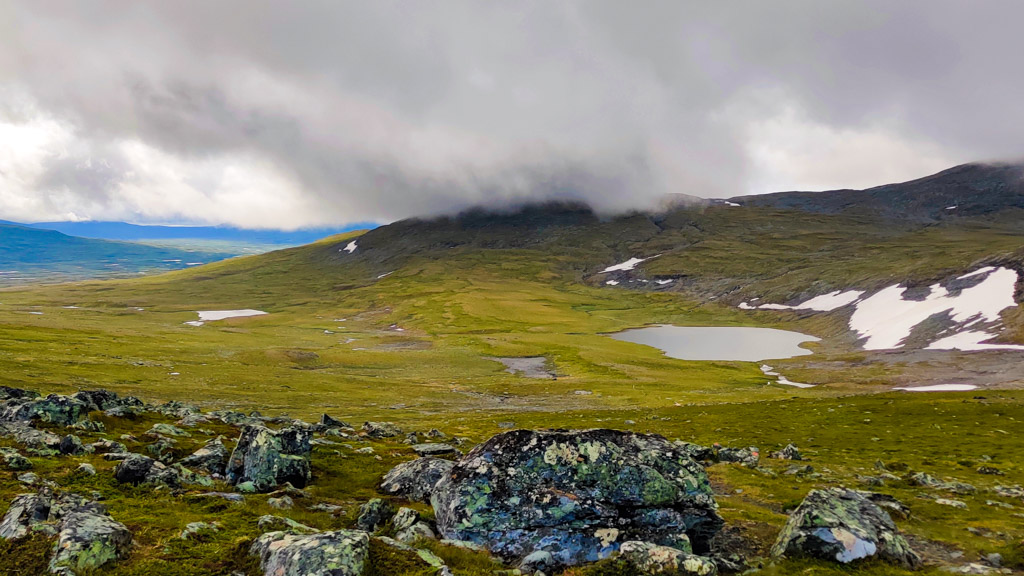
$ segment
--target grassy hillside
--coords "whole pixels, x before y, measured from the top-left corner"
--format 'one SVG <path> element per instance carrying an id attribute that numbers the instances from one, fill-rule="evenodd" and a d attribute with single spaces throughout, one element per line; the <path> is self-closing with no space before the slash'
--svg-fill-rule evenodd
<path id="1" fill-rule="evenodd" d="M 771 208 L 708 206 L 603 221 L 580 207 L 563 206 L 503 217 L 478 213 L 438 221 L 415 221 L 333 237 L 311 245 L 139 279 L 83 283 L 0 291 L 0 384 L 58 392 L 103 387 L 149 400 L 190 400 L 208 408 L 232 408 L 313 419 L 325 411 L 348 421 L 389 420 L 418 431 L 434 427 L 478 442 L 501 430 L 502 421 L 522 427 L 611 427 L 653 432 L 697 442 L 776 449 L 792 441 L 809 452 L 818 477 L 785 476 L 785 463 L 766 464 L 777 475 L 724 464 L 710 470 L 727 521 L 758 551 L 769 546 L 791 507 L 814 486 L 859 485 L 879 461 L 973 483 L 983 489 L 1024 483 L 1024 393 L 1017 390 L 1020 353 L 865 352 L 854 346 L 843 311 L 826 314 L 739 310 L 735 304 L 755 297 L 781 303 L 842 288 L 875 288 L 899 282 L 924 284 L 992 262 L 1021 269 L 1021 237 L 1003 215 L 935 223 L 884 221 L 848 214 L 814 214 Z M 800 331 L 824 339 L 809 346 L 816 354 L 772 363 L 792 379 L 819 385 L 802 390 L 768 382 L 754 362 L 681 362 L 650 348 L 614 340 L 606 333 L 654 323 L 770 326 Z M 919 497 L 921 489 L 900 481 L 879 488 L 912 505 L 913 519 L 899 524 L 932 559 L 1001 551 L 1009 559 L 1021 534 L 1016 503 L 984 491 L 966 498 L 968 510 L 953 509 Z M 118 573 L 147 574 L 168 562 L 207 562 L 254 532 L 253 519 L 266 507 L 258 500 L 229 513 L 230 530 L 210 544 L 169 544 L 184 523 L 209 513 L 202 505 L 167 496 L 155 503 L 147 494 L 126 494 L 102 485 L 117 511 L 146 510 L 143 550 Z M 373 494 L 377 475 L 409 453 L 405 446 L 374 445 L 384 459 L 348 454 L 341 460 L 320 452 L 323 480 L 315 495 L 351 507 Z M 999 387 L 974 393 L 910 394 L 890 391 L 894 385 L 970 376 L 999 379 Z M 491 356 L 546 356 L 558 378 L 532 379 L 507 373 Z M 198 310 L 257 308 L 268 315 L 187 326 Z M 849 572 L 816 563 L 790 561 L 765 569 L 768 574 Z M 598 272 L 627 258 L 655 256 L 629 274 L 609 276 Z M 1005 313 L 1009 340 L 1023 343 L 1020 312 Z M 988 459 L 1006 475 L 993 478 L 976 472 Z M 0 482 L 0 501 L 20 490 L 11 478 Z M 174 516 L 160 517 L 157 507 L 180 506 Z M 453 564 L 462 575 L 487 573 L 465 565 Z M 900 570 L 874 565 L 868 573 L 895 574 Z M 296 510 L 299 521 L 325 523 Z M 1015 508 L 986 506 L 994 498 Z"/>

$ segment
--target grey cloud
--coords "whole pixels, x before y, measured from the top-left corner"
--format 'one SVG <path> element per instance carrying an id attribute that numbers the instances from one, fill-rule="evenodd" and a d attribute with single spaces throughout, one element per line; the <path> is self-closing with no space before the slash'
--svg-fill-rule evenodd
<path id="1" fill-rule="evenodd" d="M 0 10 L 0 81 L 30 95 L 40 109 L 72 125 L 90 163 L 53 158 L 40 184 L 116 205 L 109 193 L 133 171 L 112 143 L 135 139 L 180 159 L 207 163 L 238 156 L 261 158 L 301 186 L 309 221 L 387 219 L 459 209 L 477 203 L 505 204 L 528 199 L 585 199 L 608 211 L 650 204 L 667 192 L 729 197 L 757 187 L 759 176 L 746 142 L 752 124 L 795 108 L 809 121 L 840 132 L 875 125 L 959 161 L 1024 155 L 1017 127 L 1024 124 L 1024 109 L 1018 105 L 1024 80 L 1016 71 L 1024 42 L 1017 30 L 1024 6 L 1012 0 L 827 3 L 809 0 L 770 2 L 523 2 L 275 1 L 271 0 L 39 2 L 8 0 Z M 0 92 L 0 113 L 10 121 L 16 116 L 5 92 Z M 213 185 L 201 175 L 191 180 L 197 186 Z"/>

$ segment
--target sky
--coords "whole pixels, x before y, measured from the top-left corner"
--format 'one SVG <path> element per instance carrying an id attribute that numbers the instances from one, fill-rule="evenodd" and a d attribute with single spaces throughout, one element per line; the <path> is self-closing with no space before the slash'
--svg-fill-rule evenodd
<path id="1" fill-rule="evenodd" d="M 540 0 L 495 1 L 203 0 L 0 0 L 0 220 L 120 220 L 139 223 L 190 223 L 290 229 L 450 213 L 475 205 L 502 207 L 549 199 L 583 200 L 608 213 L 653 206 L 667 193 L 720 197 L 777 191 L 861 188 L 921 177 L 961 163 L 1024 158 L 1024 80 L 1019 59 L 1024 52 L 1024 3 L 1017 0 L 707 1 Z"/>

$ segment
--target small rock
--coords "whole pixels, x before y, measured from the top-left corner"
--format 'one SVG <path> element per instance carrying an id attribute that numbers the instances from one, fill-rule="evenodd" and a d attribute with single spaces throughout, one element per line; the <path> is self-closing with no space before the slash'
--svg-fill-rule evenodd
<path id="1" fill-rule="evenodd" d="M 802 460 L 802 458 L 799 450 L 794 444 L 789 444 L 780 450 L 772 453 L 769 456 L 776 459 L 791 460 Z"/>
<path id="2" fill-rule="evenodd" d="M 443 443 L 426 443 L 424 444 L 416 444 L 412 446 L 413 451 L 418 455 L 422 457 L 461 454 L 461 452 L 455 447 L 449 444 Z"/>
<path id="3" fill-rule="evenodd" d="M 146 435 L 153 436 L 189 437 L 191 434 L 173 425 L 165 423 L 157 423 L 150 428 L 146 433 Z"/>
<path id="4" fill-rule="evenodd" d="M 336 419 L 332 417 L 327 414 L 322 414 L 320 420 L 320 424 L 329 428 L 351 428 L 351 425 L 343 421 Z"/>
<path id="5" fill-rule="evenodd" d="M 937 504 L 948 506 L 960 509 L 966 509 L 968 508 L 967 504 L 962 501 L 951 499 L 939 498 L 935 500 L 936 505 Z"/>
<path id="6" fill-rule="evenodd" d="M 389 438 L 399 436 L 403 433 L 401 429 L 397 427 L 394 423 L 388 422 L 372 422 L 368 421 L 363 424 L 362 428 L 366 435 L 372 438 L 379 439 Z"/>
<path id="7" fill-rule="evenodd" d="M 195 469 L 202 470 L 211 474 L 224 474 L 226 465 L 229 458 L 229 452 L 223 443 L 222 438 L 218 436 L 204 444 L 202 447 L 180 461 L 182 465 Z"/>
<path id="8" fill-rule="evenodd" d="M 288 518 L 271 515 L 263 515 L 258 520 L 258 527 L 263 530 L 269 530 L 276 529 L 290 533 L 311 534 L 320 533 L 318 529 L 302 524 Z"/>
<path id="9" fill-rule="evenodd" d="M 180 534 L 180 538 L 183 540 L 187 540 L 199 536 L 203 533 L 215 532 L 219 532 L 219 525 L 215 522 L 211 523 L 203 522 L 194 522 L 187 524 Z"/>
<path id="10" fill-rule="evenodd" d="M 417 522 L 409 527 L 396 533 L 396 539 L 405 544 L 412 544 L 420 540 L 435 540 L 436 536 L 434 532 L 428 524 L 424 522 Z"/>
<path id="11" fill-rule="evenodd" d="M 392 521 L 394 529 L 400 531 L 410 527 L 419 520 L 419 513 L 413 509 L 402 507 L 395 514 Z"/>
<path id="12" fill-rule="evenodd" d="M 386 494 L 403 497 L 415 501 L 429 503 L 431 494 L 438 481 L 453 469 L 454 463 L 450 461 L 434 458 L 420 458 L 410 462 L 406 462 L 395 467 L 385 475 L 381 483 L 381 491 Z"/>
<path id="13" fill-rule="evenodd" d="M 277 509 L 284 510 L 291 509 L 294 505 L 292 498 L 286 495 L 277 498 L 273 498 L 275 497 L 268 498 L 267 503 L 270 507 Z"/>
<path id="14" fill-rule="evenodd" d="M 626 541 L 620 547 L 620 557 L 635 568 L 642 574 L 690 574 L 698 576 L 713 576 L 717 574 L 717 566 L 709 559 L 684 552 L 675 548 L 637 541 Z"/>
<path id="15" fill-rule="evenodd" d="M 394 509 L 389 502 L 378 498 L 375 498 L 360 506 L 359 515 L 356 524 L 357 528 L 369 532 L 374 532 L 384 527 L 387 522 L 392 519 L 395 513 Z"/>
<path id="16" fill-rule="evenodd" d="M 86 463 L 81 463 L 76 469 L 75 473 L 88 476 L 94 476 L 98 473 L 95 468 L 92 464 Z"/>

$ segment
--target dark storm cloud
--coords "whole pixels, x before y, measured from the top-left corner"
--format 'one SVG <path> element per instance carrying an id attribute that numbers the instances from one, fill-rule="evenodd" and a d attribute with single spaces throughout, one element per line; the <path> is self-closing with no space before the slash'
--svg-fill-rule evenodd
<path id="1" fill-rule="evenodd" d="M 60 123 L 70 135 L 59 151 L 22 161 L 21 169 L 35 175 L 35 194 L 73 204 L 78 197 L 90 210 L 117 213 L 118 202 L 159 205 L 159 209 L 125 208 L 150 218 L 195 218 L 195 198 L 207 198 L 233 213 L 219 216 L 242 224 L 282 226 L 402 217 L 488 203 L 499 205 L 539 198 L 583 198 L 609 211 L 650 204 L 669 191 L 721 197 L 773 185 L 849 185 L 849 173 L 872 183 L 949 162 L 1024 155 L 1017 127 L 1024 124 L 1018 57 L 1024 46 L 1017 29 L 1024 7 L 1018 1 L 782 2 L 551 2 L 159 1 L 25 2 L 9 0 L 0 6 L 0 122 L 24 123 L 26 114 L 11 99 L 25 98 L 37 114 Z M 221 166 L 243 167 L 255 183 Z M 246 204 L 263 206 L 263 216 L 247 213 Z M 260 192 L 255 185 L 272 177 L 275 184 Z"/>

